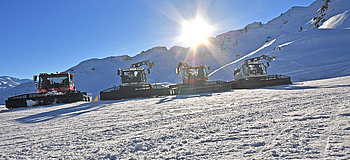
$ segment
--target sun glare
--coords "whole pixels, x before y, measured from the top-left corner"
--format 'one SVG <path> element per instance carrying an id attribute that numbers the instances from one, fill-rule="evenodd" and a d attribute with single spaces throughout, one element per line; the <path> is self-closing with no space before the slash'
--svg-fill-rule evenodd
<path id="1" fill-rule="evenodd" d="M 206 45 L 208 42 L 208 37 L 210 37 L 213 31 L 213 27 L 206 23 L 205 19 L 199 18 L 194 19 L 196 20 L 190 21 L 189 22 L 187 21 L 182 23 L 182 30 L 181 35 L 179 39 L 179 41 L 185 44 L 186 46 L 191 47 L 198 46 L 196 45 L 202 44 Z"/>

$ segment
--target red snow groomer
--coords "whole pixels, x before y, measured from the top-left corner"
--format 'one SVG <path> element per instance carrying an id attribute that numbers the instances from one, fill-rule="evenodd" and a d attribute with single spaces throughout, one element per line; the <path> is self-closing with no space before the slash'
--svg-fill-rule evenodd
<path id="1" fill-rule="evenodd" d="M 184 84 L 185 84 L 203 83 L 209 80 L 208 74 L 208 70 L 210 70 L 210 67 L 208 66 L 203 65 L 195 66 L 188 65 L 187 63 L 180 61 L 182 62 L 179 62 L 177 69 L 176 67 L 176 72 L 178 75 L 181 71 L 182 69 L 183 73 L 182 79 Z"/>
<path id="2" fill-rule="evenodd" d="M 231 88 L 229 83 L 222 81 L 209 81 L 209 74 L 208 69 L 209 71 L 211 67 L 203 65 L 195 66 L 188 65 L 187 63 L 181 61 L 176 69 L 176 73 L 179 74 L 182 72 L 182 83 L 181 83 L 169 86 L 175 89 L 175 94 L 193 94 L 200 93 L 217 92 L 230 90 Z"/>
<path id="3" fill-rule="evenodd" d="M 67 103 L 79 101 L 89 101 L 90 99 L 86 92 L 81 92 L 76 89 L 74 84 L 73 79 L 74 74 L 71 74 L 67 72 L 63 72 L 59 73 L 40 73 L 39 76 L 35 75 L 32 77 L 35 82 L 37 87 L 37 93 L 33 93 L 20 95 L 8 98 L 5 102 L 6 102 L 6 108 L 13 108 L 26 107 L 42 105 L 47 105 L 59 103 Z"/>

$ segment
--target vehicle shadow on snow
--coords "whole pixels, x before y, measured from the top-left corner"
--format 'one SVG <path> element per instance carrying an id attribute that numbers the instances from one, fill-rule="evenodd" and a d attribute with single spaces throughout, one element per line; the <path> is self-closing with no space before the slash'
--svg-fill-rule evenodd
<path id="1" fill-rule="evenodd" d="M 173 100 L 180 99 L 186 99 L 190 98 L 203 97 L 208 97 L 212 96 L 212 93 L 203 93 L 199 94 L 185 95 L 183 95 L 169 96 L 165 97 L 155 104 L 160 104 L 173 101 Z"/>
<path id="2" fill-rule="evenodd" d="M 15 120 L 23 123 L 38 123 L 47 121 L 52 120 L 58 118 L 68 118 L 77 116 L 90 112 L 98 110 L 102 108 L 106 107 L 106 105 L 102 105 L 105 103 L 100 103 L 93 102 L 89 103 L 84 103 L 79 105 L 66 108 L 62 108 L 55 110 L 40 113 L 17 119 Z"/>

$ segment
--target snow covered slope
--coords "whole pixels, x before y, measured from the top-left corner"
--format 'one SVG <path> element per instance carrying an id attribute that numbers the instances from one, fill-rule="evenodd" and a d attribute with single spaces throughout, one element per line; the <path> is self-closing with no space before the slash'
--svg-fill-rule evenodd
<path id="1" fill-rule="evenodd" d="M 292 77 L 293 82 L 317 79 L 322 79 L 350 75 L 349 65 L 350 59 L 349 53 L 350 47 L 350 21 L 349 16 L 350 0 L 317 0 L 307 7 L 293 7 L 284 13 L 265 24 L 258 22 L 254 22 L 239 30 L 232 31 L 210 38 L 211 43 L 207 46 L 200 46 L 196 49 L 177 46 L 171 48 L 159 47 L 155 47 L 141 53 L 133 57 L 126 56 L 110 57 L 99 59 L 92 59 L 86 60 L 75 66 L 67 70 L 75 74 L 75 84 L 79 90 L 93 93 L 94 98 L 102 90 L 120 84 L 120 77 L 116 75 L 117 68 L 128 68 L 130 64 L 145 60 L 155 61 L 155 66 L 148 77 L 148 82 L 153 83 L 165 82 L 178 83 L 181 79 L 175 74 L 175 69 L 181 60 L 193 65 L 203 64 L 211 66 L 211 72 L 216 72 L 210 76 L 210 80 L 225 80 L 233 79 L 233 70 L 241 65 L 244 59 L 253 56 L 259 56 L 263 54 L 268 54 L 272 56 L 277 56 L 276 61 L 272 62 L 271 66 L 268 70 L 270 74 L 284 74 Z"/>
<path id="2" fill-rule="evenodd" d="M 18 109 L 0 112 L 0 159 L 350 159 L 350 76 L 323 80 L 300 82 L 291 85 L 260 89 L 236 90 L 228 92 L 181 96 L 174 96 L 88 103 L 82 102 L 67 104 Z"/>

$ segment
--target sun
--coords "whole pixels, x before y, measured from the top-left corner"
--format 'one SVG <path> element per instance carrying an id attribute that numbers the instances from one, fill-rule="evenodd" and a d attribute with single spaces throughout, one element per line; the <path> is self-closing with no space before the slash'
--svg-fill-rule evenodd
<path id="1" fill-rule="evenodd" d="M 179 37 L 179 41 L 183 43 L 185 45 L 189 47 L 194 47 L 200 44 L 202 44 L 206 45 L 208 42 L 208 37 L 210 37 L 213 31 L 213 27 L 206 23 L 205 19 L 197 17 L 195 20 L 191 21 L 186 21 L 182 23 L 182 27 L 181 36 Z"/>

